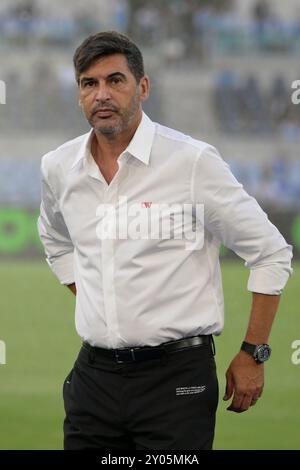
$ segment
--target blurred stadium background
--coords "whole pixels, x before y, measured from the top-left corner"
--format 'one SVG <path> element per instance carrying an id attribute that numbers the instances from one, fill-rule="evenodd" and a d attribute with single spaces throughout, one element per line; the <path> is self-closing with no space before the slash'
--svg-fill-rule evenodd
<path id="1" fill-rule="evenodd" d="M 62 449 L 62 409 L 61 385 L 75 358 L 80 342 L 75 333 L 73 317 L 74 299 L 53 277 L 45 264 L 36 229 L 36 220 L 40 203 L 39 170 L 41 156 L 65 141 L 89 130 L 77 104 L 77 92 L 72 69 L 73 51 L 87 35 L 100 30 L 113 29 L 127 33 L 140 45 L 152 83 L 151 97 L 144 109 L 153 119 L 215 145 L 249 193 L 256 197 L 271 219 L 294 247 L 295 260 L 300 257 L 300 107 L 291 103 L 292 82 L 300 78 L 300 3 L 296 0 L 129 0 L 63 0 L 0 0 L 0 79 L 6 83 L 6 104 L 0 104 L 0 338 L 6 343 L 7 365 L 0 365 L 0 449 Z M 299 260 L 294 263 L 294 275 L 286 288 L 271 339 L 274 346 L 273 359 L 266 366 L 267 380 L 264 398 L 246 414 L 231 415 L 221 400 L 224 389 L 224 375 L 228 362 L 239 347 L 249 312 L 251 296 L 246 290 L 248 272 L 232 253 L 224 249 L 222 255 L 226 310 L 226 324 L 223 335 L 217 339 L 217 357 L 220 381 L 220 400 L 215 449 L 299 449 L 299 367 L 291 363 L 292 341 L 300 339 L 299 300 Z"/>

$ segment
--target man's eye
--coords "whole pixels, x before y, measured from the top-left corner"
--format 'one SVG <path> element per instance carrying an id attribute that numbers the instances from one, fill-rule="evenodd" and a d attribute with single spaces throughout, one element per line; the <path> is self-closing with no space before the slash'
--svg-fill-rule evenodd
<path id="1" fill-rule="evenodd" d="M 85 87 L 83 88 L 92 87 L 94 84 L 94 82 L 85 82 L 83 86 Z"/>
<path id="2" fill-rule="evenodd" d="M 113 84 L 117 84 L 121 82 L 121 79 L 117 77 L 115 77 L 111 79 L 111 83 Z"/>

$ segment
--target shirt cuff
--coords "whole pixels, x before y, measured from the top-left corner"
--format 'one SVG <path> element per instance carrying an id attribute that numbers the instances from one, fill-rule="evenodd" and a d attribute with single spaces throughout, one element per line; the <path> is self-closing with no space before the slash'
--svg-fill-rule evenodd
<path id="1" fill-rule="evenodd" d="M 263 294 L 274 295 L 280 295 L 287 282 L 289 277 L 293 271 L 291 267 L 284 267 L 276 265 L 270 265 L 251 269 L 248 281 L 247 287 L 249 291 Z"/>
<path id="2" fill-rule="evenodd" d="M 73 252 L 71 252 L 50 261 L 47 257 L 46 260 L 53 273 L 54 273 L 59 280 L 61 284 L 65 284 L 66 285 L 74 283 L 74 272 L 73 261 L 74 257 Z"/>

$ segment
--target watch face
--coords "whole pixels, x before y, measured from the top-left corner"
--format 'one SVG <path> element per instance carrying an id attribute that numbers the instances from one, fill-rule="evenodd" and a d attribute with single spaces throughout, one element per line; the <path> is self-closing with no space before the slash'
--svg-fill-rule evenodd
<path id="1" fill-rule="evenodd" d="M 260 362 L 264 362 L 269 359 L 269 358 L 271 354 L 271 348 L 267 345 L 260 345 L 257 347 L 256 356 L 256 360 Z"/>

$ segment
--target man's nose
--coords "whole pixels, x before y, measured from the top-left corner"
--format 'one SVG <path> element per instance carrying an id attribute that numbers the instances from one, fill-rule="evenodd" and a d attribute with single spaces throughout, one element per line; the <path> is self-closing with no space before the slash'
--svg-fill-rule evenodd
<path id="1" fill-rule="evenodd" d="M 105 101 L 109 100 L 111 97 L 109 87 L 105 84 L 102 83 L 97 87 L 96 94 L 95 98 L 97 102 Z"/>

